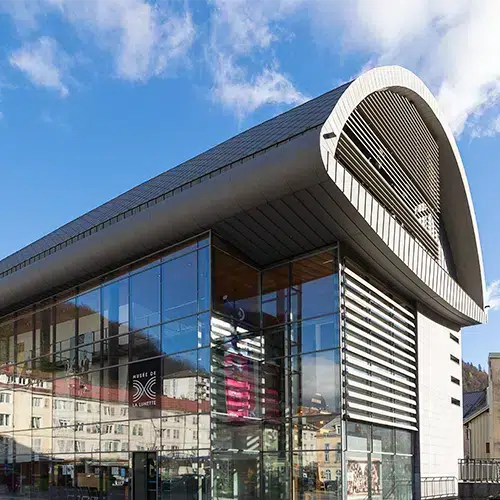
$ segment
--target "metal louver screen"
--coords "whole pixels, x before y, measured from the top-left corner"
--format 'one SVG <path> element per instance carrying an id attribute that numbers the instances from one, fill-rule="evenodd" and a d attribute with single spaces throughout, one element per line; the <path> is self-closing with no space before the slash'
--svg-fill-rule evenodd
<path id="1" fill-rule="evenodd" d="M 439 147 L 415 107 L 408 99 L 396 93 L 387 90 L 371 94 L 351 114 L 339 139 L 337 151 L 337 158 L 393 215 L 437 260 L 439 256 L 440 218 Z"/>
<path id="2" fill-rule="evenodd" d="M 411 308 L 397 302 L 360 276 L 347 262 L 342 265 L 342 297 L 345 385 L 343 394 L 347 418 L 376 423 L 413 430 L 417 430 L 417 402 L 416 317 Z"/>

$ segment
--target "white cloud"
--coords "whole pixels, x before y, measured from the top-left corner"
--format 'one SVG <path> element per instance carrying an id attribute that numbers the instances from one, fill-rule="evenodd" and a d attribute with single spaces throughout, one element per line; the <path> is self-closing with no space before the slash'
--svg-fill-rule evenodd
<path id="1" fill-rule="evenodd" d="M 195 31 L 191 16 L 188 10 L 176 14 L 167 2 L 159 2 L 153 5 L 144 0 L 88 0 L 84 2 L 72 0 L 59 0 L 61 12 L 66 19 L 80 28 L 84 26 L 94 39 L 100 48 L 111 53 L 114 58 L 116 72 L 118 76 L 131 81 L 140 81 L 162 74 L 170 63 L 186 56 L 194 41 Z"/>
<path id="2" fill-rule="evenodd" d="M 240 119 L 264 105 L 269 104 L 282 105 L 280 104 L 295 105 L 304 102 L 307 98 L 295 88 L 287 77 L 275 69 L 265 68 L 259 73 L 255 74 L 248 78 L 246 70 L 233 64 L 231 60 L 220 57 L 214 77 L 214 97 L 226 107 L 234 111 Z"/>
<path id="3" fill-rule="evenodd" d="M 490 310 L 496 310 L 500 309 L 500 280 L 497 280 L 488 285 L 486 291 L 486 298 L 485 302 L 487 306 L 490 306 Z"/>
<path id="4" fill-rule="evenodd" d="M 363 51 L 372 56 L 371 64 L 400 64 L 411 68 L 428 83 L 436 93 L 440 105 L 455 133 L 460 136 L 470 117 L 480 118 L 486 110 L 496 103 L 500 95 L 500 31 L 497 26 L 497 21 L 500 17 L 500 3 L 496 0 L 484 0 L 477 2 L 470 0 L 420 0 L 416 2 L 395 2 L 391 0 L 355 0 L 344 10 L 340 26 L 348 47 Z M 341 0 L 335 0 L 339 9 L 347 6 Z M 316 5 L 320 11 L 325 2 L 317 0 Z"/>
<path id="5" fill-rule="evenodd" d="M 3 120 L 4 116 L 4 114 L 1 110 L 0 112 L 0 120 Z"/>
<path id="6" fill-rule="evenodd" d="M 112 56 L 115 72 L 118 77 L 132 81 L 145 81 L 152 77 L 161 75 L 176 62 L 185 62 L 187 54 L 195 39 L 195 30 L 191 15 L 187 8 L 173 9 L 182 3 L 171 0 L 160 0 L 156 2 L 150 2 L 146 0 L 0 0 L 0 7 L 8 11 L 20 26 L 29 27 L 33 30 L 42 29 L 47 16 L 51 15 L 56 16 L 72 26 L 85 44 L 91 39 L 100 50 L 108 53 Z"/>
<path id="7" fill-rule="evenodd" d="M 235 0 L 212 0 L 213 11 L 211 17 L 210 43 L 207 52 L 207 60 L 213 74 L 214 84 L 213 88 L 214 98 L 227 108 L 235 112 L 240 119 L 267 104 L 282 105 L 295 105 L 307 100 L 305 96 L 297 90 L 289 78 L 279 70 L 277 61 L 273 58 L 271 49 L 273 44 L 279 42 L 280 28 L 276 23 L 286 17 L 301 0 L 271 0 L 267 1 Z"/>
<path id="8" fill-rule="evenodd" d="M 56 41 L 49 37 L 43 37 L 34 43 L 29 43 L 12 53 L 9 59 L 11 65 L 16 68 L 25 73 L 32 83 L 38 86 L 58 91 L 62 97 L 68 96 L 69 90 L 64 82 L 68 65 L 68 57 L 59 47 Z"/>

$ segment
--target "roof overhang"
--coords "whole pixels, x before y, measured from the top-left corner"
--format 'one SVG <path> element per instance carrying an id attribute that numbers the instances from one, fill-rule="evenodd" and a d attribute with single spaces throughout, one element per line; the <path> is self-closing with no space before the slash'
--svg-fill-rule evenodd
<path id="1" fill-rule="evenodd" d="M 422 82 L 411 73 L 401 68 L 390 67 L 373 70 L 361 76 L 349 86 L 332 110 L 327 122 L 233 165 L 188 187 L 176 190 L 172 195 L 47 256 L 0 280 L 0 316 L 85 281 L 186 238 L 210 229 L 227 239 L 259 265 L 266 266 L 341 241 L 359 255 L 374 271 L 405 296 L 422 302 L 442 316 L 459 325 L 468 325 L 483 321 L 484 282 L 481 254 L 474 213 L 462 163 L 452 135 L 440 117 L 435 101 Z M 421 273 L 424 266 L 415 267 L 390 244 L 345 190 L 348 175 L 334 162 L 336 141 L 350 113 L 367 94 L 388 87 L 411 97 L 440 142 L 444 158 L 443 177 L 449 180 L 443 196 L 443 211 L 461 286 L 448 276 Z M 443 293 L 444 288 L 451 291 L 449 296 Z"/>

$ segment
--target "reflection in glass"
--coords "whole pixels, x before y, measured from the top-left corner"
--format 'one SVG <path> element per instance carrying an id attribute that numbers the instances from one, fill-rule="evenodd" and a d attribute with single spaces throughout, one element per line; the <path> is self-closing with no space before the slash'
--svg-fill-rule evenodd
<path id="1" fill-rule="evenodd" d="M 161 327 L 159 326 L 149 328 L 134 332 L 130 334 L 130 360 L 135 361 L 160 356 L 161 354 Z"/>
<path id="2" fill-rule="evenodd" d="M 162 265 L 162 287 L 163 321 L 168 321 L 190 315 L 194 314 L 198 311 L 197 300 L 197 252 L 191 253 L 173 260 L 168 261 Z"/>
<path id="3" fill-rule="evenodd" d="M 304 319 L 333 313 L 338 311 L 338 279 L 336 259 L 334 251 L 328 251 L 292 263 L 292 312 L 295 319 Z"/>
<path id="4" fill-rule="evenodd" d="M 326 413 L 338 414 L 340 410 L 340 355 L 338 350 L 332 350 L 298 356 L 292 358 L 293 410 L 295 415 Z"/>
<path id="5" fill-rule="evenodd" d="M 159 459 L 158 464 L 159 468 L 158 471 L 160 483 L 160 494 L 162 499 L 169 500 L 185 499 L 194 500 L 202 500 L 210 498 L 210 464 L 208 454 L 208 450 L 197 450 L 180 450 L 174 449 L 169 451 Z"/>
<path id="6" fill-rule="evenodd" d="M 31 359 L 33 350 L 34 316 L 30 315 L 16 320 L 16 362 L 18 365 L 18 370 L 23 370 L 27 368 L 27 363 Z"/>
<path id="7" fill-rule="evenodd" d="M 265 453 L 263 456 L 263 487 L 262 498 L 266 499 L 281 500 L 288 500 L 290 496 L 289 494 L 290 472 L 290 464 L 289 455 L 284 453 Z"/>
<path id="8" fill-rule="evenodd" d="M 14 360 L 14 332 L 13 323 L 7 323 L 0 326 L 0 366 L 11 364 Z"/>
<path id="9" fill-rule="evenodd" d="M 162 349 L 165 354 L 170 354 L 183 351 L 192 350 L 207 345 L 209 340 L 209 334 L 210 326 L 208 313 L 198 317 L 194 316 L 181 319 L 164 324 L 162 328 Z"/>
<path id="10" fill-rule="evenodd" d="M 288 321 L 289 305 L 290 269 L 290 265 L 280 267 L 271 269 L 262 273 L 262 305 L 263 325 L 264 327 L 282 324 Z"/>
<path id="11" fill-rule="evenodd" d="M 261 462 L 259 454 L 240 452 L 235 452 L 231 453 L 212 453 L 213 469 L 213 485 L 214 499 L 224 499 L 228 498 L 242 500 L 260 498 L 260 483 L 259 472 L 262 468 Z"/>
<path id="12" fill-rule="evenodd" d="M 101 293 L 99 289 L 97 289 L 77 297 L 78 317 L 78 345 L 94 343 L 100 339 L 101 322 L 100 305 Z"/>
<path id="13" fill-rule="evenodd" d="M 259 272 L 253 268 L 217 249 L 213 249 L 213 289 L 212 293 L 214 310 L 231 319 L 239 325 L 247 325 L 260 326 L 259 301 Z"/>
<path id="14" fill-rule="evenodd" d="M 160 278 L 161 268 L 158 266 L 130 277 L 130 328 L 134 330 L 158 324 L 160 321 Z"/>
<path id="15" fill-rule="evenodd" d="M 128 386 L 128 365 L 123 365 L 103 370 L 101 392 L 101 421 L 108 421 L 119 420 L 128 418 L 129 393 Z"/>
<path id="16" fill-rule="evenodd" d="M 341 464 L 327 463 L 324 459 L 324 452 L 318 450 L 293 454 L 293 497 L 302 500 L 308 500 L 311 498 L 319 498 L 329 500 L 337 500 L 342 498 Z"/>
<path id="17" fill-rule="evenodd" d="M 70 349 L 74 349 L 76 342 L 75 338 L 76 330 L 76 320 L 77 316 L 76 311 L 76 303 L 74 298 L 65 302 L 56 305 L 56 341 L 54 351 L 56 353 L 69 350 Z M 68 372 L 71 366 L 66 366 Z M 71 360 L 74 356 L 70 356 Z"/>
<path id="18" fill-rule="evenodd" d="M 292 344 L 301 346 L 301 352 L 304 353 L 329 349 L 338 348 L 340 340 L 339 328 L 340 326 L 340 320 L 338 315 L 331 315 L 291 324 L 292 332 Z"/>
<path id="19" fill-rule="evenodd" d="M 32 358 L 49 355 L 53 341 L 53 320 L 54 312 L 53 308 L 48 308 L 36 313 L 35 320 L 35 343 Z"/>

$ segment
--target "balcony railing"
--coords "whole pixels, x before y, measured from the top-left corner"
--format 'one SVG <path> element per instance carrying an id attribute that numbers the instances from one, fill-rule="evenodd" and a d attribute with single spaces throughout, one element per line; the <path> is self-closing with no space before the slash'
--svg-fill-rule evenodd
<path id="1" fill-rule="evenodd" d="M 458 491 L 457 478 L 450 476 L 441 476 L 437 477 L 421 477 L 421 496 L 422 500 L 427 499 L 434 499 L 447 498 L 445 499 L 457 498 Z"/>
<path id="2" fill-rule="evenodd" d="M 459 480 L 463 482 L 499 483 L 500 483 L 500 460 L 476 459 L 466 459 L 462 460 L 459 460 Z"/>

